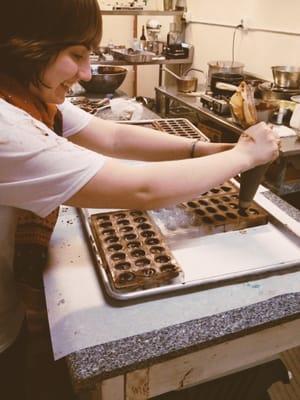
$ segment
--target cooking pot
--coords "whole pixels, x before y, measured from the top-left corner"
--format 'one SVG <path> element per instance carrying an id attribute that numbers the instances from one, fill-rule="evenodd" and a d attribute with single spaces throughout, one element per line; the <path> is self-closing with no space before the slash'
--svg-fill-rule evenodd
<path id="1" fill-rule="evenodd" d="M 260 84 L 259 83 L 257 90 L 257 94 L 261 99 L 265 101 L 282 100 L 289 100 L 292 96 L 299 95 L 300 93 L 300 89 L 292 89 L 280 88 L 276 86 L 271 82 L 264 82 Z"/>
<path id="2" fill-rule="evenodd" d="M 230 96 L 236 91 L 239 84 L 243 81 L 244 77 L 242 74 L 228 73 L 213 73 L 211 77 L 211 83 L 210 88 L 213 94 L 213 95 L 217 95 Z"/>
<path id="3" fill-rule="evenodd" d="M 113 93 L 123 82 L 125 78 L 127 73 L 127 69 L 121 66 L 117 66 L 93 64 L 91 67 L 92 76 L 91 80 L 87 81 L 80 81 L 80 84 L 89 92 L 98 93 L 102 94 Z"/>
<path id="4" fill-rule="evenodd" d="M 283 88 L 293 89 L 297 89 L 300 88 L 300 67 L 292 66 L 271 66 L 272 70 L 274 82 L 276 86 Z"/>
<path id="5" fill-rule="evenodd" d="M 197 90 L 198 82 L 198 78 L 194 77 L 187 76 L 188 73 L 193 70 L 203 73 L 205 72 L 199 69 L 193 68 L 188 69 L 182 76 L 180 76 L 165 67 L 164 66 L 163 70 L 171 75 L 176 78 L 177 86 L 178 91 L 185 93 L 195 92 Z"/>
<path id="6" fill-rule="evenodd" d="M 243 74 L 244 66 L 244 64 L 239 62 L 225 61 L 211 61 L 209 62 L 208 63 L 208 85 L 212 84 L 211 83 L 211 77 L 213 73 L 228 73 Z"/>

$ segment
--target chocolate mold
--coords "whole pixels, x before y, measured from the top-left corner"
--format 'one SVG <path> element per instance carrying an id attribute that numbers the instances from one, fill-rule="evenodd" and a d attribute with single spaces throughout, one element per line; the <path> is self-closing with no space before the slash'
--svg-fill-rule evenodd
<path id="1" fill-rule="evenodd" d="M 268 214 L 259 206 L 254 201 L 247 210 L 240 210 L 238 204 L 238 192 L 234 185 L 228 182 L 218 187 L 212 189 L 198 198 L 181 204 L 172 209 L 160 210 L 154 213 L 154 219 L 157 223 L 163 235 L 169 239 L 182 237 L 201 236 L 230 231 L 239 230 L 255 226 L 266 224 L 268 221 Z"/>
<path id="2" fill-rule="evenodd" d="M 151 123 L 153 128 L 159 131 L 165 132 L 169 134 L 202 140 L 203 141 L 208 141 L 207 137 L 197 128 L 188 120 L 183 118 L 175 118 L 173 119 L 169 119 L 155 120 Z"/>
<path id="3" fill-rule="evenodd" d="M 138 210 L 127 210 L 120 212 L 111 212 L 103 214 L 95 214 L 91 216 L 91 223 L 93 231 L 100 254 L 113 286 L 118 289 L 134 290 L 140 288 L 146 288 L 158 286 L 163 283 L 168 282 L 182 273 L 182 271 L 163 239 L 161 232 L 148 214 Z"/>

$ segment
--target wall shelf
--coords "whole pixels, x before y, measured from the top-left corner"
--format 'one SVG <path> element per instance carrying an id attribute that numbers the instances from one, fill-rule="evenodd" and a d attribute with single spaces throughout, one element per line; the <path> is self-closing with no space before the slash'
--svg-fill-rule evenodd
<path id="1" fill-rule="evenodd" d="M 120 16 L 133 15 L 133 16 L 137 15 L 162 16 L 183 16 L 183 11 L 168 11 L 148 10 L 101 10 L 101 14 L 104 15 L 111 15 Z"/>

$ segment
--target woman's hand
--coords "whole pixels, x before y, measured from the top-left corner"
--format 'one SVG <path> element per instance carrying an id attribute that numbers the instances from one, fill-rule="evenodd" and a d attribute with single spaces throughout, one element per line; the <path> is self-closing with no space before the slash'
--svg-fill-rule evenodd
<path id="1" fill-rule="evenodd" d="M 241 135 L 239 140 L 234 149 L 242 154 L 247 160 L 248 158 L 249 168 L 250 168 L 273 161 L 279 156 L 279 148 L 280 140 L 277 134 L 272 131 L 272 127 L 264 122 L 261 122 L 257 124 L 252 126 L 246 130 Z"/>

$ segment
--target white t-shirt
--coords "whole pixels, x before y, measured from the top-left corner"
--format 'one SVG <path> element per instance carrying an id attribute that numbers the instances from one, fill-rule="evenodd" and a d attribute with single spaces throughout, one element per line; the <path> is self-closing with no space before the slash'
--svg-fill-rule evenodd
<path id="1" fill-rule="evenodd" d="M 24 111 L 0 99 L 0 353 L 12 344 L 18 334 L 24 315 L 16 292 L 13 275 L 14 238 L 18 208 L 29 210 L 42 217 L 46 216 L 76 193 L 98 172 L 105 162 L 106 157 L 73 144 L 65 138 L 83 129 L 89 122 L 92 116 L 67 101 L 59 107 L 63 116 L 63 137 L 59 137 L 44 124 L 36 120 Z"/>

